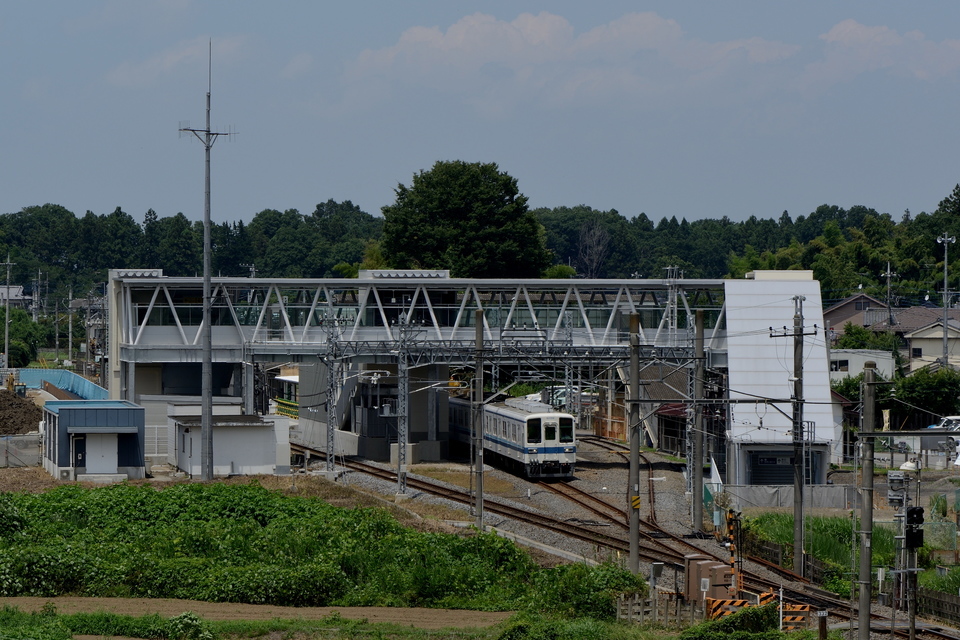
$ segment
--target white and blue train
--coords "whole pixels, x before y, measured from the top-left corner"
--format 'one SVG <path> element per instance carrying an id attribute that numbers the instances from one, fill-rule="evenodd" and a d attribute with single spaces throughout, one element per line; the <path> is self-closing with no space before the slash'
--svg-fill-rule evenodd
<path id="1" fill-rule="evenodd" d="M 506 466 L 531 478 L 570 478 L 574 475 L 577 447 L 574 416 L 555 411 L 552 407 L 543 403 L 520 398 L 511 398 L 502 403 L 489 403 L 484 405 L 482 414 L 484 454 L 491 454 Z M 449 401 L 450 419 L 450 430 L 455 439 L 464 443 L 470 443 L 472 403 L 466 399 L 451 397 Z"/>

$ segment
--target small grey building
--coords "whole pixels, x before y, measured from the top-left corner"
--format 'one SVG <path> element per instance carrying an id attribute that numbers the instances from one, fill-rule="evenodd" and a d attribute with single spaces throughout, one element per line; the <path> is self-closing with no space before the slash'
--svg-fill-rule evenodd
<path id="1" fill-rule="evenodd" d="M 83 480 L 99 482 L 111 482 L 127 479 L 139 479 L 145 477 L 143 445 L 144 433 L 144 408 L 126 400 L 70 400 L 66 401 L 48 401 L 43 408 L 43 420 L 41 428 L 43 466 L 50 474 L 61 480 Z"/>
<path id="2" fill-rule="evenodd" d="M 290 473 L 289 423 L 287 419 L 279 416 L 272 421 L 256 415 L 214 415 L 212 421 L 213 457 L 213 474 L 217 477 L 264 474 L 286 475 Z M 202 421 L 199 415 L 170 415 L 171 432 L 174 436 L 174 450 L 171 455 L 177 468 L 198 478 L 202 471 L 201 442 Z"/>

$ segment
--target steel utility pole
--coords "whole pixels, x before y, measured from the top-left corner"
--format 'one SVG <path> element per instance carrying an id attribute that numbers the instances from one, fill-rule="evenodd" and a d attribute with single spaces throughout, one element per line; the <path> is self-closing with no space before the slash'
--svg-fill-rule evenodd
<path id="1" fill-rule="evenodd" d="M 203 143 L 205 151 L 205 189 L 203 231 L 203 312 L 202 316 L 201 423 L 201 479 L 206 480 L 213 480 L 212 387 L 212 343 L 211 320 L 212 285 L 211 280 L 211 230 L 210 215 L 211 185 L 210 162 L 212 146 L 218 137 L 226 134 L 211 131 L 212 41 L 209 48 L 208 73 L 208 90 L 206 94 L 206 125 L 204 129 L 195 129 L 183 126 L 179 129 L 181 133 L 192 133 Z"/>
<path id="2" fill-rule="evenodd" d="M 794 572 L 801 576 L 804 575 L 804 555 L 803 494 L 806 464 L 804 449 L 803 397 L 803 335 L 816 335 L 816 331 L 805 333 L 803 329 L 803 315 L 802 306 L 805 296 L 794 296 L 795 313 L 792 333 L 788 333 L 785 326 L 783 334 L 776 334 L 771 331 L 770 338 L 793 336 L 794 346 L 794 373 L 791 379 L 793 383 L 793 398 L 792 433 L 794 477 Z"/>
<path id="3" fill-rule="evenodd" d="M 75 364 L 73 352 L 73 307 L 72 286 L 69 290 L 68 309 L 68 358 L 71 363 L 71 368 L 75 370 Z"/>
<path id="4" fill-rule="evenodd" d="M 804 577 L 804 544 L 803 497 L 805 466 L 803 444 L 804 440 L 803 427 L 803 321 L 802 308 L 803 296 L 795 296 L 794 333 L 794 391 L 793 416 L 794 485 L 794 572 Z"/>
<path id="5" fill-rule="evenodd" d="M 703 528 L 703 497 L 704 489 L 703 464 L 704 434 L 703 405 L 699 402 L 703 399 L 704 391 L 705 359 L 704 344 L 704 317 L 703 310 L 697 310 L 695 317 L 696 328 L 695 343 L 694 387 L 694 403 L 693 466 L 693 529 L 695 533 Z"/>
<path id="6" fill-rule="evenodd" d="M 340 337 L 340 319 L 330 314 L 325 320 L 325 328 L 327 332 L 327 373 L 326 423 L 326 471 L 328 480 L 335 481 L 335 440 L 338 427 L 339 417 L 338 407 L 340 379 L 339 345 Z"/>
<path id="7" fill-rule="evenodd" d="M 892 310 L 891 287 L 891 277 L 897 277 L 899 274 L 892 272 L 890 263 L 888 260 L 886 272 L 882 274 L 886 279 L 886 304 L 888 308 L 888 322 L 891 332 L 893 326 L 895 323 L 895 318 Z"/>
<path id="8" fill-rule="evenodd" d="M 861 539 L 859 574 L 858 629 L 858 640 L 870 640 L 870 625 L 872 578 L 872 553 L 873 503 L 874 438 L 861 438 L 862 480 L 860 529 Z M 873 432 L 875 427 L 875 363 L 867 362 L 864 366 L 862 423 L 860 432 Z"/>
<path id="9" fill-rule="evenodd" d="M 474 438 L 476 474 L 476 495 L 475 499 L 476 525 L 479 531 L 483 531 L 484 506 L 483 501 L 484 459 L 483 455 L 484 443 L 483 407 L 484 403 L 483 392 L 483 364 L 482 360 L 484 341 L 483 334 L 484 312 L 478 308 L 475 312 L 475 334 L 476 364 L 474 398 L 475 405 L 473 413 L 474 419 Z"/>
<path id="10" fill-rule="evenodd" d="M 639 574 L 639 452 L 640 447 L 639 372 L 639 314 L 631 313 L 630 320 L 629 407 L 629 476 L 628 480 L 629 516 L 629 570 L 635 574 Z"/>
<path id="11" fill-rule="evenodd" d="M 6 285 L 5 308 L 4 352 L 4 360 L 3 367 L 10 368 L 9 343 L 10 306 L 10 268 L 15 263 L 10 262 L 9 252 L 5 263 L 6 269 Z"/>
<path id="12" fill-rule="evenodd" d="M 943 235 L 937 238 L 937 242 L 944 245 L 944 275 L 943 298 L 943 365 L 945 369 L 948 365 L 949 352 L 948 339 L 948 314 L 949 304 L 948 281 L 948 245 L 954 243 L 956 240 L 955 236 L 948 236 L 945 231 Z"/>

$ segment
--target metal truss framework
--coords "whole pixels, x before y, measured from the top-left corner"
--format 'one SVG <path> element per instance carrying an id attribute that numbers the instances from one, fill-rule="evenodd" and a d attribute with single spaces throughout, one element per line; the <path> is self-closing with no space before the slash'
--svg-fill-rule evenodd
<path id="1" fill-rule="evenodd" d="M 631 313 L 641 314 L 640 345 L 646 351 L 689 355 L 693 335 L 692 318 L 698 308 L 707 312 L 707 349 L 725 352 L 723 280 L 484 280 L 417 277 L 413 276 L 360 279 L 305 279 L 213 278 L 212 323 L 215 362 L 233 360 L 238 349 L 248 359 L 280 359 L 293 356 L 324 355 L 329 347 L 331 321 L 339 325 L 336 344 L 341 356 L 393 352 L 400 337 L 399 325 L 417 325 L 416 351 L 435 361 L 471 359 L 474 348 L 474 311 L 482 309 L 484 342 L 488 347 L 508 358 L 516 354 L 548 358 L 622 360 L 628 347 L 628 318 Z M 113 274 L 113 304 L 119 305 L 114 332 L 119 360 L 132 362 L 195 361 L 202 331 L 202 295 L 200 278 L 174 278 L 116 270 Z"/>
<path id="2" fill-rule="evenodd" d="M 399 490 L 402 494 L 408 406 L 406 395 L 408 369 L 429 363 L 474 367 L 479 356 L 490 366 L 494 381 L 502 367 L 533 372 L 548 369 L 560 373 L 571 403 L 574 383 L 588 382 L 583 371 L 622 369 L 630 356 L 629 316 L 636 312 L 640 318 L 637 346 L 642 367 L 693 368 L 694 316 L 699 309 L 705 312 L 707 351 L 726 352 L 724 280 L 511 280 L 456 279 L 405 272 L 367 272 L 373 275 L 358 279 L 305 279 L 213 278 L 211 317 L 214 361 L 253 364 L 259 362 L 296 361 L 317 356 L 336 366 L 328 379 L 328 413 L 334 405 L 339 368 L 360 356 L 395 357 L 400 385 Z M 120 370 L 141 363 L 198 362 L 203 324 L 201 278 L 167 278 L 158 271 L 112 271 L 111 275 L 112 365 L 121 380 Z M 328 466 L 332 466 L 334 421 L 327 417 Z M 482 320 L 483 349 L 477 350 L 475 319 L 479 309 Z M 691 400 L 690 389 L 675 389 L 678 399 Z"/>

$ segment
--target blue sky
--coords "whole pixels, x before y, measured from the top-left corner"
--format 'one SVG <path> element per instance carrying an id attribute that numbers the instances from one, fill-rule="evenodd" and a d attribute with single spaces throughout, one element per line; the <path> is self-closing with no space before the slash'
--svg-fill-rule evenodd
<path id="1" fill-rule="evenodd" d="M 178 137 L 179 124 L 204 127 L 208 45 L 212 41 L 212 128 L 238 134 L 213 146 L 212 220 L 247 221 L 264 208 L 310 212 L 318 202 L 350 200 L 374 215 L 394 200 L 394 188 L 439 160 L 495 162 L 517 180 L 531 207 L 586 205 L 631 216 L 746 219 L 808 214 L 820 204 L 863 205 L 900 217 L 904 211 L 932 211 L 960 180 L 957 140 L 960 117 L 960 3 L 948 2 L 646 2 L 392 0 L 347 2 L 147 0 L 5 2 L 0 8 L 0 87 L 0 214 L 50 202 L 77 213 L 109 213 L 119 206 L 140 222 L 150 207 L 163 217 L 182 212 L 194 221 L 203 218 L 203 149 L 198 140 Z"/>

